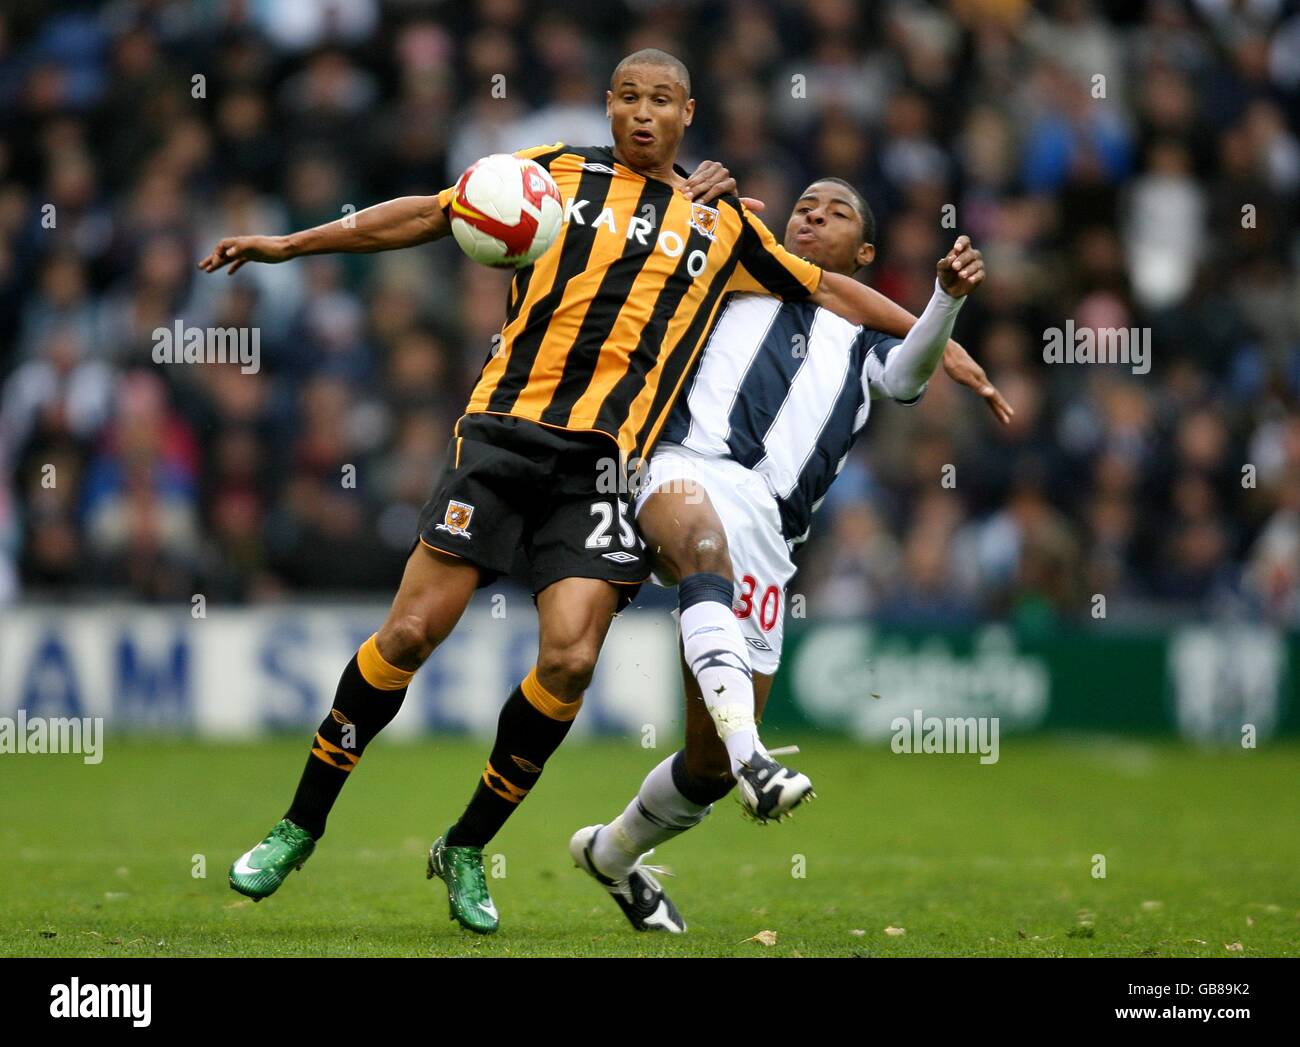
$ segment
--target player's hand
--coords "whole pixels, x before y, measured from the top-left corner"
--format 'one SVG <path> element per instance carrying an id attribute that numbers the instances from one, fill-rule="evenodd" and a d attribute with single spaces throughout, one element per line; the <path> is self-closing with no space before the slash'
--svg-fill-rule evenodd
<path id="1" fill-rule="evenodd" d="M 726 167 L 716 161 L 706 160 L 700 164 L 683 185 L 682 190 L 687 199 L 700 203 L 707 203 L 722 196 L 737 193 L 737 182 Z"/>
<path id="2" fill-rule="evenodd" d="M 1009 425 L 1015 412 L 988 378 L 983 368 L 958 343 L 950 340 L 944 352 L 944 370 L 951 379 L 971 389 L 985 401 L 997 420 L 1004 425 Z"/>
<path id="3" fill-rule="evenodd" d="M 973 248 L 969 236 L 961 235 L 956 241 L 946 256 L 937 263 L 937 271 L 940 285 L 946 293 L 952 297 L 962 297 L 974 290 L 984 280 L 984 268 L 981 252 Z"/>
<path id="4" fill-rule="evenodd" d="M 248 262 L 278 263 L 293 257 L 285 237 L 277 236 L 241 236 L 225 238 L 219 241 L 210 255 L 199 262 L 198 269 L 211 273 L 229 265 L 228 273 L 232 274 Z"/>

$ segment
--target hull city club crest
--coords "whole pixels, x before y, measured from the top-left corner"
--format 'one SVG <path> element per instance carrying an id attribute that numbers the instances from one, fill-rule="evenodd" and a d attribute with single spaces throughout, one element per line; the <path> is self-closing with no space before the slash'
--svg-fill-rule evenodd
<path id="1" fill-rule="evenodd" d="M 693 202 L 691 212 L 690 223 L 692 227 L 711 241 L 715 241 L 719 215 L 719 211 L 715 208 Z"/>
<path id="2" fill-rule="evenodd" d="M 454 500 L 450 500 L 445 515 L 444 522 L 436 526 L 436 530 L 444 530 L 453 535 L 462 536 L 467 538 L 471 537 L 468 527 L 474 510 L 474 506 Z"/>

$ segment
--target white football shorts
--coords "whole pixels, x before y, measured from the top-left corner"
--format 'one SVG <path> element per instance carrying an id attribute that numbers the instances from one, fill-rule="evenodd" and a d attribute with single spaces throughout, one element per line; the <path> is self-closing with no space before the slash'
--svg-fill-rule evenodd
<path id="1" fill-rule="evenodd" d="M 779 665 L 784 627 L 786 588 L 796 569 L 782 531 L 777 503 L 763 477 L 729 458 L 706 456 L 676 444 L 659 444 L 654 450 L 633 505 L 637 516 L 646 499 L 656 490 L 691 480 L 703 488 L 724 526 L 735 581 L 734 610 L 748 646 L 752 671 L 773 675 Z M 656 576 L 655 584 L 665 584 Z"/>

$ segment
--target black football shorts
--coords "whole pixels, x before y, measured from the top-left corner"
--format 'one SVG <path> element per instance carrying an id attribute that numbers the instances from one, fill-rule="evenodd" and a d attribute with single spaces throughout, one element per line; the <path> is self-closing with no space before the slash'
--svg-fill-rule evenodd
<path id="1" fill-rule="evenodd" d="M 435 549 L 467 560 L 481 569 L 483 586 L 500 576 L 513 574 L 530 585 L 535 595 L 557 580 L 570 577 L 600 578 L 621 586 L 619 610 L 626 606 L 649 575 L 648 558 L 632 520 L 628 497 L 619 491 L 616 444 L 606 436 L 554 429 L 517 417 L 474 412 L 459 419 L 449 447 L 446 467 L 419 519 L 419 541 Z"/>

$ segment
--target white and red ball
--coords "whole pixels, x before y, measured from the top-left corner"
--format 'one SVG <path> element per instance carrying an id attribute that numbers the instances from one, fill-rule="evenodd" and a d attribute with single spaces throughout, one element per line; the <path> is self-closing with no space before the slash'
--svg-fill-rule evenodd
<path id="1" fill-rule="evenodd" d="M 475 261 L 488 266 L 509 268 L 529 265 L 542 255 L 557 239 L 562 227 L 563 205 L 557 186 L 547 171 L 536 162 L 509 154 L 492 154 L 471 165 L 458 179 L 450 208 L 452 233 L 465 254 Z"/>

